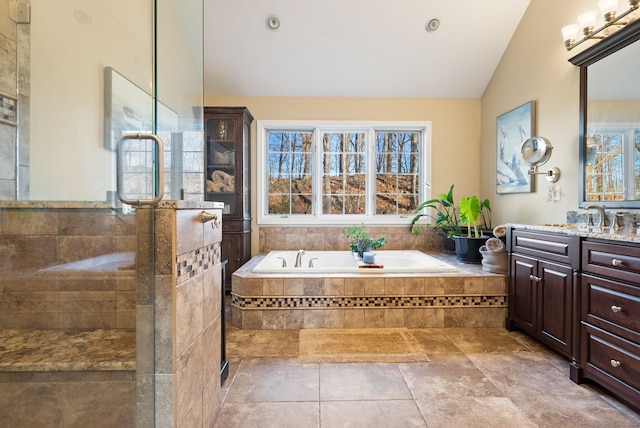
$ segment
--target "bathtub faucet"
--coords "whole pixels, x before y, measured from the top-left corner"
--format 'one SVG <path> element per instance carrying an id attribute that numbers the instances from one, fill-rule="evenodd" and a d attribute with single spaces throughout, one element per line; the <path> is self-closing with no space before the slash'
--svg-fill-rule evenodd
<path id="1" fill-rule="evenodd" d="M 301 267 L 302 263 L 302 257 L 305 253 L 306 252 L 302 249 L 300 249 L 297 254 L 295 263 L 295 267 Z"/>

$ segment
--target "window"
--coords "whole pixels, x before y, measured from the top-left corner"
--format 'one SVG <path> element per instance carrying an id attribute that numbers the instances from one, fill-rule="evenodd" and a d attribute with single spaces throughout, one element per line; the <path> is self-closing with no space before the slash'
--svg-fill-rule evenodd
<path id="1" fill-rule="evenodd" d="M 595 125 L 587 137 L 587 145 L 585 171 L 585 200 L 590 201 L 607 201 L 640 200 L 640 129 L 622 126 L 610 126 L 603 124 Z"/>
<path id="2" fill-rule="evenodd" d="M 430 145 L 430 122 L 325 122 L 315 123 L 295 121 L 258 121 L 258 223 L 263 224 L 352 224 L 358 222 L 389 224 L 405 224 L 421 201 L 428 197 Z"/>

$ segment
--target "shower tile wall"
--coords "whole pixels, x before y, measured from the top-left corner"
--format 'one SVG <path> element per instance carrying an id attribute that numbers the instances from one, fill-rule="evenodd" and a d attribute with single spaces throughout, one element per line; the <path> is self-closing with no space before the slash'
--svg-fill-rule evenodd
<path id="1" fill-rule="evenodd" d="M 0 211 L 0 328 L 77 329 L 107 328 L 112 329 L 135 329 L 136 282 L 135 265 L 119 270 L 96 275 L 95 272 L 69 272 L 51 273 L 43 269 L 67 263 L 118 252 L 134 252 L 136 243 L 134 216 L 122 214 L 111 209 L 89 208 L 71 208 L 75 203 L 58 203 L 56 208 L 42 206 L 52 203 L 25 202 L 7 203 Z"/>
<path id="2" fill-rule="evenodd" d="M 18 100 L 17 114 L 20 122 L 18 126 L 9 122 L 0 120 L 0 200 L 29 199 L 29 143 L 30 91 L 30 24 L 17 24 L 9 16 L 9 4 L 11 0 L 0 0 L 0 60 L 0 93 L 7 95 Z M 28 0 L 19 0 L 20 3 L 28 3 Z M 18 128 L 20 137 L 18 143 Z"/>
<path id="3" fill-rule="evenodd" d="M 200 220 L 201 209 L 178 209 L 163 208 L 155 210 L 155 315 L 155 345 L 156 423 L 161 426 L 189 427 L 194 426 L 212 426 L 217 418 L 220 406 L 220 383 L 222 288 L 220 249 L 221 227 L 212 228 L 213 221 L 203 224 Z M 222 218 L 222 209 L 208 209 L 207 212 L 216 213 L 218 218 Z M 139 375 L 145 376 L 138 365 Z M 144 356 L 137 361 L 145 360 Z M 145 403 L 139 403 L 139 408 Z"/>

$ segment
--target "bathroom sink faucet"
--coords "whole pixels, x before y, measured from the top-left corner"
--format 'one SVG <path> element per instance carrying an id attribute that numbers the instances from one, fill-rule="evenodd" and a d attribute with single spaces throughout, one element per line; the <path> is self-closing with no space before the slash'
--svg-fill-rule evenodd
<path id="1" fill-rule="evenodd" d="M 584 209 L 594 209 L 598 211 L 600 215 L 600 217 L 596 226 L 597 227 L 601 228 L 606 227 L 606 217 L 605 208 L 600 205 L 596 205 L 590 204 L 584 206 Z"/>
<path id="2" fill-rule="evenodd" d="M 301 267 L 302 263 L 302 257 L 305 253 L 306 252 L 302 249 L 300 249 L 297 254 L 295 263 L 295 267 Z"/>

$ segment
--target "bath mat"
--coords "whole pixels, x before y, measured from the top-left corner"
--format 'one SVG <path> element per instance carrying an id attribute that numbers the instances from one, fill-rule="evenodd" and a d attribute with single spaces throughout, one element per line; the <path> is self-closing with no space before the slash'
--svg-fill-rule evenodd
<path id="1" fill-rule="evenodd" d="M 408 329 L 404 328 L 386 328 L 384 329 L 301 329 L 299 335 L 299 361 L 313 363 L 351 363 L 424 362 L 428 361 L 428 357 Z"/>

